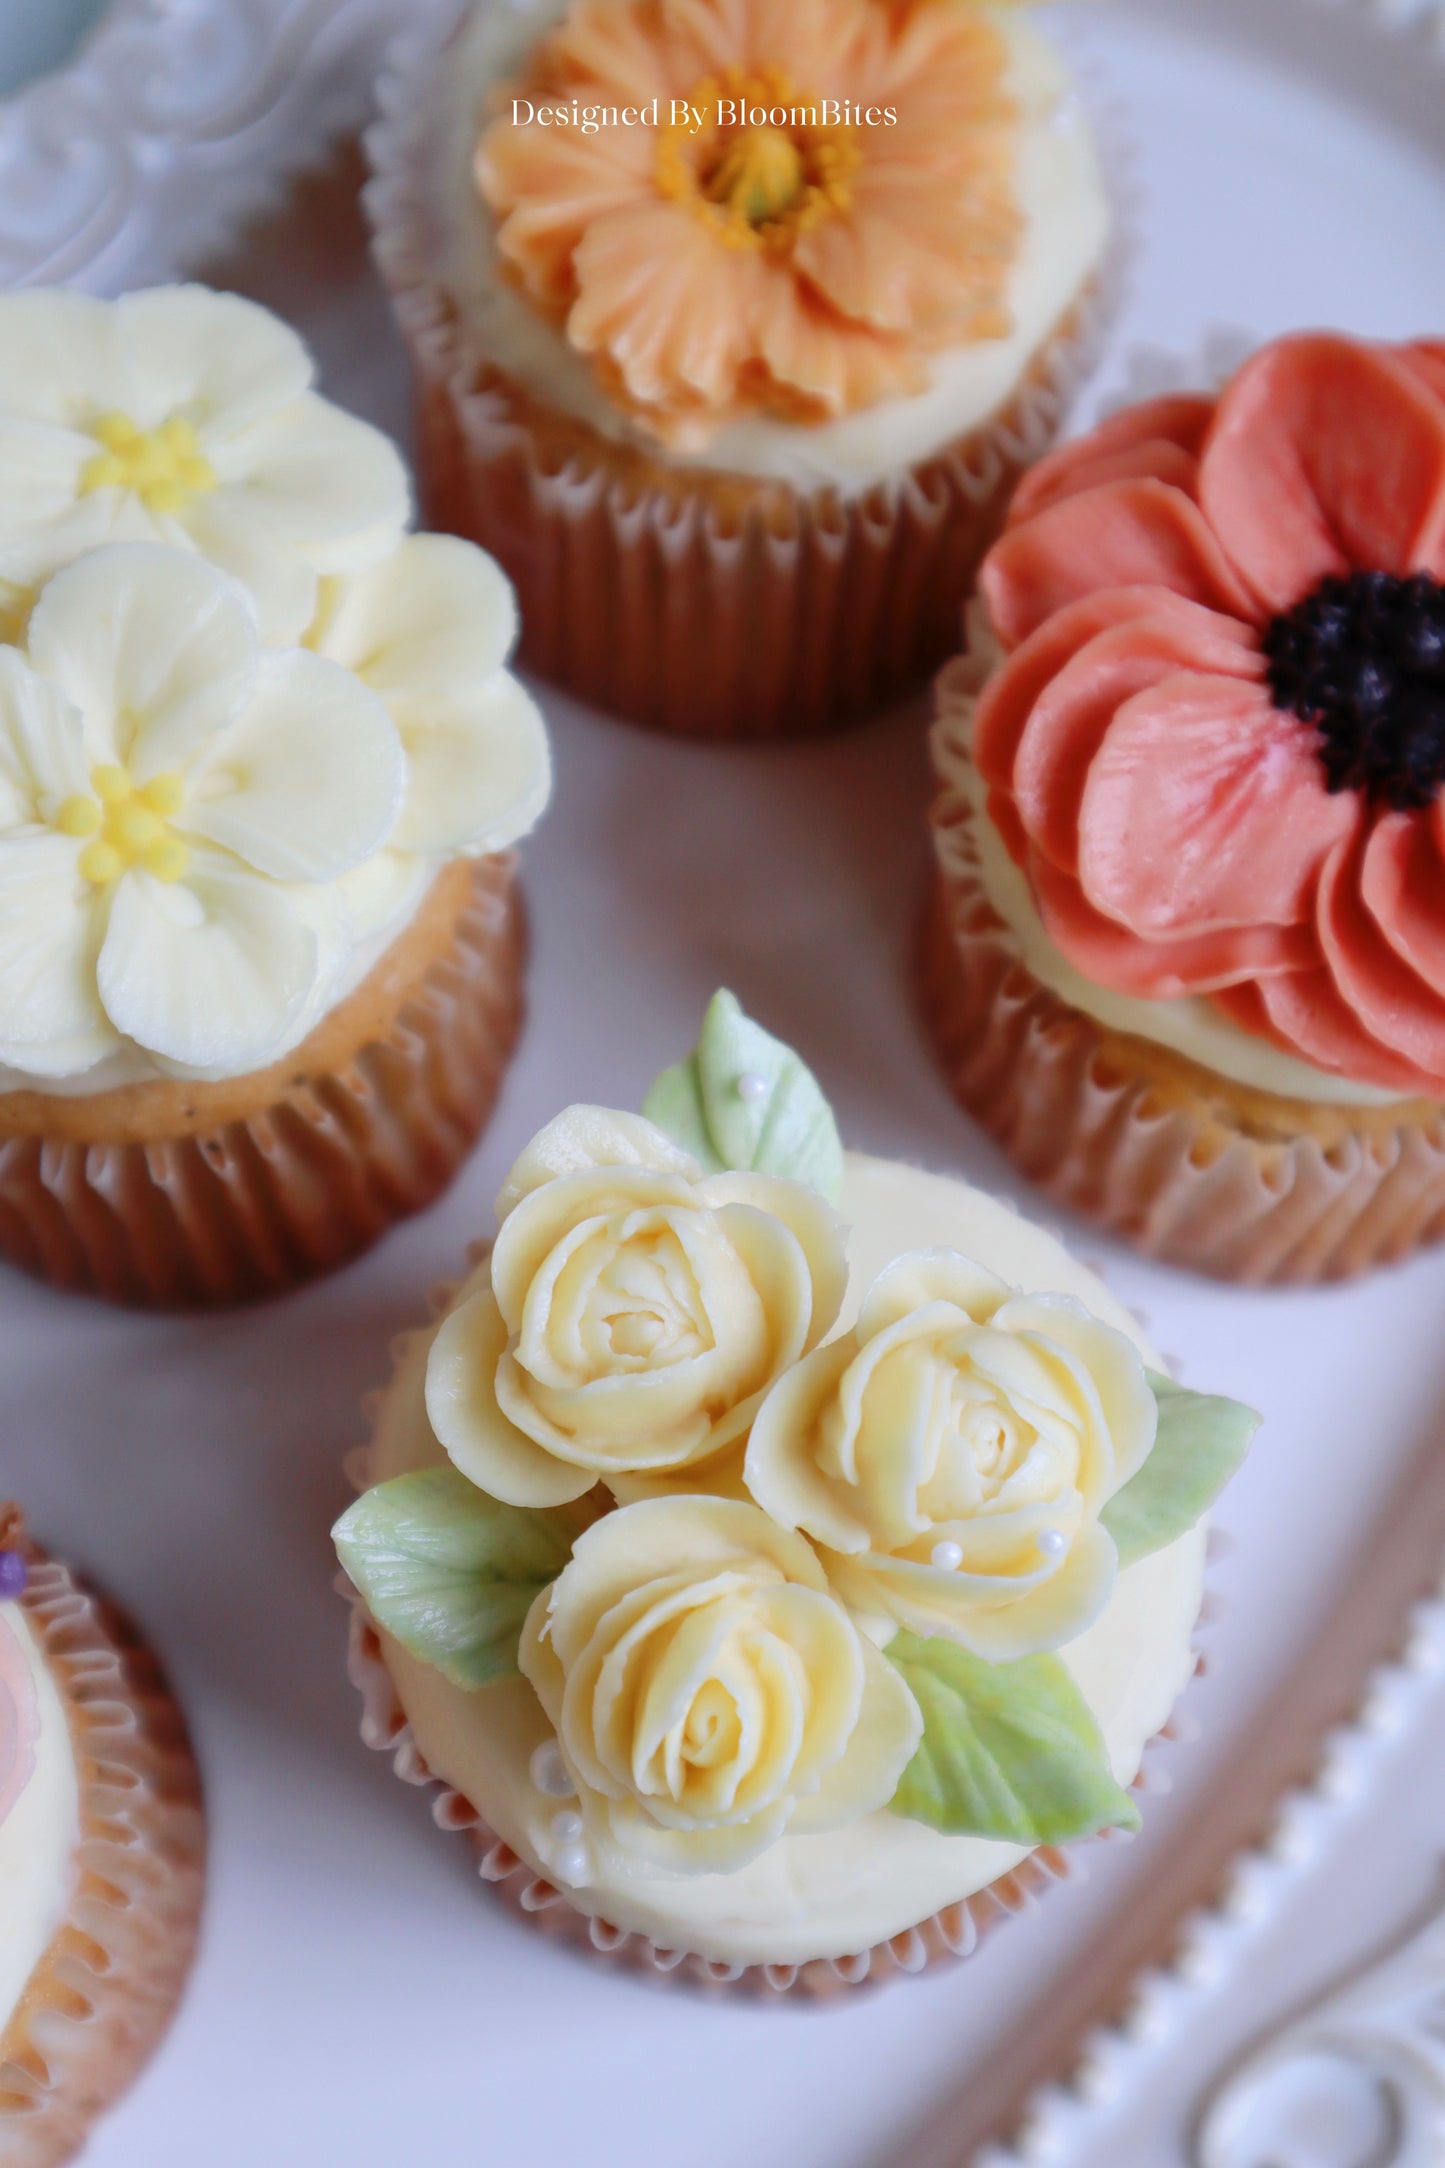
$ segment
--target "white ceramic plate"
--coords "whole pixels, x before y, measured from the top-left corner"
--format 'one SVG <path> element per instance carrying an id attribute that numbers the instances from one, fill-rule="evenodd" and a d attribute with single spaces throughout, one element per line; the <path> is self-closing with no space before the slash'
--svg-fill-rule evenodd
<path id="1" fill-rule="evenodd" d="M 1187 1900 L 1197 1817 L 1228 1824 L 1237 1746 L 1318 1632 L 1396 1482 L 1445 1413 L 1445 1255 L 1345 1291 L 1259 1295 L 1206 1286 L 1110 1250 L 1108 1273 L 1195 1379 L 1254 1401 L 1269 1413 L 1256 1456 L 1223 1505 L 1237 1546 L 1219 1572 L 1213 1672 L 1189 1703 L 1205 1740 L 1172 1756 L 1175 1796 L 1153 1800 L 1147 1828 L 957 1971 L 825 2012 L 709 2006 L 590 1969 L 499 1913 L 411 1794 L 359 1745 L 325 1531 L 346 1496 L 339 1459 L 360 1432 L 359 1397 L 385 1373 L 385 1345 L 488 1220 L 499 1176 L 540 1119 L 580 1094 L 628 1105 L 692 1037 L 705 997 L 722 980 L 801 1047 L 832 1089 L 851 1141 L 1016 1190 L 1010 1171 L 946 1099 L 912 1017 L 905 971 L 921 874 L 925 771 L 917 731 L 885 724 L 833 746 L 756 753 L 668 744 L 551 701 L 558 798 L 526 861 L 535 928 L 531 1029 L 487 1141 L 451 1197 L 348 1274 L 271 1309 L 191 1323 L 116 1316 L 7 1278 L 0 1291 L 1 1471 L 53 1545 L 95 1568 L 133 1605 L 173 1664 L 195 1720 L 210 1787 L 215 1846 L 208 1931 L 194 1987 L 165 2051 L 92 2146 L 94 2168 L 252 2168 L 255 2161 L 388 2168 L 403 2157 L 520 2167 L 855 2168 L 962 2162 L 1001 2071 L 1017 2093 L 1055 2053 L 1045 1990 L 1130 1948 L 1145 1893 L 1161 1919 Z M 1445 157 L 1439 10 L 1300 0 L 1124 0 L 1055 10 L 1058 32 L 1107 79 L 1137 143 L 1142 236 L 1134 296 L 1097 386 L 1117 392 L 1144 347 L 1192 357 L 1219 326 L 1259 336 L 1314 321 L 1396 336 L 1445 326 Z M 332 395 L 404 431 L 404 363 L 364 260 L 346 172 L 275 199 L 274 183 L 352 111 L 384 18 L 415 13 L 415 0 L 120 0 L 107 71 L 91 56 L 0 118 L 0 259 L 11 277 L 62 271 L 104 288 L 185 267 L 243 287 L 291 315 L 317 344 Z M 1045 2114 L 1038 2158 L 1151 2168 L 1183 2163 L 1201 2092 L 1242 2043 L 1408 1918 L 1434 1882 L 1441 1758 L 1433 1731 L 1366 1759 L 1360 1820 L 1322 1811 L 1321 1883 L 1289 1916 L 1267 1895 L 1254 1945 L 1199 1986 L 1178 2022 L 1109 2055 L 1109 2110 Z M 1340 2168 L 1346 2154 L 1231 2156 L 1227 2168 Z M 218 257 L 214 237 L 272 200 L 244 247 Z M 1357 1830 L 1378 1819 L 1387 1840 L 1363 1849 Z"/>

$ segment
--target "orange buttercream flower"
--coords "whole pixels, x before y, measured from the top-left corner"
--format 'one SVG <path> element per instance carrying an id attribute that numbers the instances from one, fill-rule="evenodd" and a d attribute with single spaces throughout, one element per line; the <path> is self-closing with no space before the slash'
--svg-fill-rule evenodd
<path id="1" fill-rule="evenodd" d="M 931 351 L 1008 332 L 1007 285 L 1022 225 L 1011 180 L 1017 116 L 1006 87 L 1009 47 L 995 25 L 972 7 L 927 0 L 579 0 L 537 49 L 477 148 L 477 183 L 498 218 L 498 247 L 509 274 L 591 360 L 608 388 L 669 445 L 696 449 L 726 422 L 750 411 L 817 423 L 925 385 Z"/>

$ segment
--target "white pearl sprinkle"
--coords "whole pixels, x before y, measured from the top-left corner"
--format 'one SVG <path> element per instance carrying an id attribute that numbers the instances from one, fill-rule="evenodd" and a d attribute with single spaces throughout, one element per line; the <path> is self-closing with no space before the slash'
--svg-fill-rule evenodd
<path id="1" fill-rule="evenodd" d="M 1063 1532 L 1055 1529 L 1044 1529 L 1037 1534 L 1036 1541 L 1038 1549 L 1048 1557 L 1057 1557 L 1063 1554 L 1067 1546 L 1067 1540 Z"/>
<path id="2" fill-rule="evenodd" d="M 741 1073 L 737 1080 L 738 1095 L 745 1103 L 756 1104 L 766 1097 L 768 1089 L 767 1079 L 761 1073 L 749 1071 Z"/>
<path id="3" fill-rule="evenodd" d="M 584 1824 L 582 1816 L 574 1810 L 564 1810 L 553 1817 L 551 1824 L 551 1834 L 563 1846 L 577 1844 L 584 1834 Z"/>
<path id="4" fill-rule="evenodd" d="M 576 1787 L 566 1767 L 557 1740 L 546 1740 L 532 1754 L 529 1765 L 531 1780 L 536 1789 L 547 1797 L 566 1798 L 576 1796 Z"/>
<path id="5" fill-rule="evenodd" d="M 586 1847 L 579 1845 L 565 1847 L 557 1854 L 552 1867 L 553 1874 L 562 1881 L 572 1885 L 580 1884 L 588 1878 L 590 1863 Z"/>
<path id="6" fill-rule="evenodd" d="M 934 1567 L 944 1570 L 955 1571 L 962 1566 L 964 1553 L 961 1546 L 956 1542 L 945 1539 L 934 1546 L 930 1555 L 931 1563 Z"/>

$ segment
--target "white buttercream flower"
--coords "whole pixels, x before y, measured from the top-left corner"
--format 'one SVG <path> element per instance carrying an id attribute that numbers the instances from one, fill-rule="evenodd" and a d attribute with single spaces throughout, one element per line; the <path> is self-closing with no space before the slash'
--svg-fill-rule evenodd
<path id="1" fill-rule="evenodd" d="M 418 877 L 418 860 L 497 853 L 529 833 L 545 808 L 551 789 L 550 753 L 544 723 L 533 699 L 505 667 L 518 635 L 514 591 L 494 561 L 475 545 L 455 537 L 427 534 L 406 537 L 384 560 L 358 576 L 324 581 L 319 611 L 305 644 L 359 676 L 384 702 L 407 750 L 408 780 L 405 803 L 386 857 L 347 885 L 355 923 L 362 929 L 390 914 L 394 897 Z"/>
<path id="2" fill-rule="evenodd" d="M 1069 1296 L 1020 1294 L 985 1268 L 951 1251 L 931 1251 L 902 1257 L 881 1274 L 863 1301 L 856 1328 L 806 1358 L 773 1388 L 754 1420 L 744 1467 L 747 1488 L 768 1514 L 818 1543 L 833 1586 L 857 1612 L 885 1616 L 918 1635 L 947 1637 L 992 1662 L 1057 1649 L 1084 1631 L 1108 1601 L 1118 1569 L 1115 1545 L 1099 1519 L 1102 1507 L 1141 1468 L 1155 1441 L 1158 1408 L 1137 1348 Z"/>
<path id="3" fill-rule="evenodd" d="M 155 289 L 112 302 L 58 289 L 0 295 L 0 634 L 13 636 L 34 593 L 54 571 L 104 543 L 151 540 L 190 549 L 239 577 L 255 598 L 266 640 L 287 646 L 299 641 L 316 610 L 318 575 L 359 572 L 392 548 L 408 522 L 409 492 L 404 467 L 387 437 L 313 393 L 313 362 L 299 337 L 266 310 L 237 296 L 187 286 Z"/>
<path id="4" fill-rule="evenodd" d="M 569 1565 L 532 1604 L 518 1658 L 555 1730 L 591 1836 L 650 1868 L 682 1873 L 727 1872 L 743 1866 L 781 1837 L 838 1828 L 886 1807 L 918 1745 L 922 1727 L 918 1706 L 904 1680 L 834 1599 L 811 1547 L 749 1504 L 698 1496 L 641 1502 L 607 1515 L 579 1538 Z"/>
<path id="5" fill-rule="evenodd" d="M 619 1495 L 636 1475 L 650 1480 L 705 1463 L 742 1439 L 763 1392 L 832 1327 L 846 1283 L 842 1224 L 816 1192 L 794 1182 L 741 1172 L 704 1176 L 697 1163 L 647 1120 L 599 1108 L 575 1107 L 548 1125 L 518 1161 L 499 1200 L 499 1229 L 486 1280 L 445 1319 L 428 1360 L 427 1407 L 435 1432 L 456 1466 L 490 1496 L 521 1506 L 554 1505 L 579 1498 L 604 1479 Z"/>
<path id="6" fill-rule="evenodd" d="M 404 750 L 381 701 L 343 669 L 305 650 L 265 651 L 245 589 L 196 555 L 135 543 L 100 550 L 54 576 L 33 608 L 24 649 L 0 648 L 0 1064 L 40 1077 L 81 1073 L 131 1040 L 170 1070 L 234 1075 L 262 1066 L 299 1042 L 325 1007 L 348 951 L 345 906 L 331 882 L 381 849 L 396 823 L 406 787 Z"/>

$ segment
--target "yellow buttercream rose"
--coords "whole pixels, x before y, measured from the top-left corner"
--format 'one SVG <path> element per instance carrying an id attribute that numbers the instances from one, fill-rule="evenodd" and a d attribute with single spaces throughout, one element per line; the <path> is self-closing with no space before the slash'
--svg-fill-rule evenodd
<path id="1" fill-rule="evenodd" d="M 744 1437 L 765 1391 L 832 1328 L 846 1284 L 843 1228 L 821 1197 L 801 1184 L 750 1173 L 703 1174 L 697 1162 L 643 1118 L 578 1106 L 548 1126 L 518 1161 L 498 1202 L 499 1230 L 487 1274 L 443 1324 L 429 1358 L 426 1398 L 432 1427 L 455 1465 L 489 1495 L 520 1507 L 557 1505 L 581 1496 L 597 1483 L 692 1468 Z"/>
<path id="2" fill-rule="evenodd" d="M 811 1546 L 748 1503 L 690 1496 L 644 1501 L 608 1514 L 581 1537 L 563 1574 L 535 1600 L 523 1630 L 519 1659 L 557 1733 L 590 1839 L 651 1869 L 695 1873 L 733 1871 L 782 1836 L 837 1827 L 887 1806 L 921 1738 L 921 1716 L 910 1689 L 834 1597 Z"/>
<path id="3" fill-rule="evenodd" d="M 1020 1295 L 989 1271 L 955 1253 L 934 1250 L 903 1257 L 885 1270 L 865 1297 L 856 1328 L 810 1356 L 774 1387 L 754 1421 L 744 1466 L 747 1489 L 769 1515 L 817 1542 L 834 1588 L 855 1611 L 888 1617 L 919 1636 L 945 1636 L 985 1659 L 1002 1662 L 1061 1647 L 1086 1629 L 1108 1601 L 1118 1569 L 1115 1545 L 1098 1518 L 1107 1501 L 1138 1471 L 1154 1444 L 1158 1409 L 1138 1350 L 1071 1297 Z"/>

